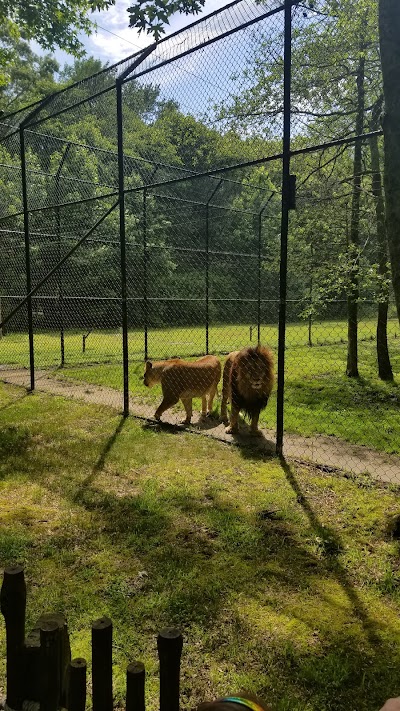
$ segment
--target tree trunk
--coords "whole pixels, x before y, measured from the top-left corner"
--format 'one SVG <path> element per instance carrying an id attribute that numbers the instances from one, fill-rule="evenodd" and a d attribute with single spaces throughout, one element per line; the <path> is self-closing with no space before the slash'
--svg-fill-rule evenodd
<path id="1" fill-rule="evenodd" d="M 375 203 L 377 236 L 379 284 L 378 299 L 377 346 L 378 373 L 381 380 L 393 380 L 393 374 L 389 355 L 387 337 L 387 321 L 389 300 L 388 285 L 389 274 L 385 217 L 385 206 L 382 183 L 378 142 L 377 136 L 371 136 L 369 141 L 371 157 L 372 183 L 372 192 Z M 383 100 L 383 95 L 376 103 L 373 109 L 370 127 L 371 131 L 377 131 Z"/>
<path id="2" fill-rule="evenodd" d="M 385 112 L 383 124 L 385 143 L 384 182 L 386 201 L 386 219 L 388 243 L 391 263 L 392 279 L 398 316 L 400 323 L 400 40 L 400 5 L 399 0 L 379 0 L 379 9 L 380 46 L 385 104 Z"/>
<path id="3" fill-rule="evenodd" d="M 359 288 L 359 233 L 362 163 L 362 142 L 357 140 L 354 150 L 353 182 L 349 256 L 351 261 L 349 279 L 350 279 L 347 303 L 348 303 L 348 345 L 346 374 L 350 377 L 358 377 L 358 310 Z M 365 93 L 364 89 L 365 75 L 365 65 L 363 42 L 360 46 L 360 57 L 357 72 L 357 101 L 356 136 L 363 134 L 364 124 Z"/>

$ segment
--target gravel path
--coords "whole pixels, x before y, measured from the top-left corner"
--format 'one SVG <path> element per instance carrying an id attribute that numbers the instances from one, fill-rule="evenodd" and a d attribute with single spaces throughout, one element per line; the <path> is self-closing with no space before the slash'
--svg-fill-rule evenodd
<path id="1" fill-rule="evenodd" d="M 400 483 L 400 458 L 359 445 L 354 445 L 338 438 L 318 435 L 311 438 L 285 432 L 284 439 L 284 452 L 286 457 L 309 462 L 328 468 L 344 470 L 359 474 L 368 474 L 372 478 L 383 482 Z M 112 388 L 63 379 L 57 379 L 54 372 L 47 370 L 37 370 L 36 375 L 36 387 L 38 391 L 79 399 L 92 404 L 105 405 L 122 412 L 122 393 Z M 224 425 L 212 418 L 202 419 L 194 412 L 191 429 L 222 441 L 236 444 L 241 447 L 271 454 L 275 454 L 275 431 L 263 429 L 263 437 L 252 437 L 246 433 L 247 426 L 242 424 L 242 433 L 238 436 L 226 435 Z M 24 369 L 0 369 L 0 381 L 27 388 L 29 384 L 29 372 Z M 132 415 L 151 421 L 149 417 L 149 407 L 132 397 L 130 401 L 130 411 Z M 172 425 L 178 425 L 185 413 L 166 412 L 163 416 L 163 421 Z"/>

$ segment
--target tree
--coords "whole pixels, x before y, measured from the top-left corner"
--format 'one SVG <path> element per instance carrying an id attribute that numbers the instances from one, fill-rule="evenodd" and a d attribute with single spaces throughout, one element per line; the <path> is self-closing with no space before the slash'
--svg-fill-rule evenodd
<path id="1" fill-rule="evenodd" d="M 385 174 L 384 182 L 386 201 L 386 219 L 389 249 L 391 259 L 392 279 L 399 321 L 400 321 L 400 45 L 399 41 L 400 33 L 400 5 L 398 0 L 379 0 L 379 18 L 380 42 L 385 108 L 383 123 L 385 146 L 385 156 L 384 160 Z"/>
<path id="2" fill-rule="evenodd" d="M 35 39 L 43 49 L 52 51 L 57 47 L 71 54 L 78 56 L 83 54 L 83 47 L 78 37 L 79 32 L 90 33 L 93 25 L 88 16 L 91 11 L 108 9 L 116 0 L 69 0 L 64 3 L 57 3 L 52 0 L 43 0 L 39 2 L 31 2 L 31 0 L 15 0 L 11 3 L 7 0 L 0 0 L 0 27 L 6 30 L 8 38 L 3 36 L 0 40 L 0 84 L 7 83 L 8 73 L 16 58 L 12 44 L 20 38 L 27 40 Z"/>
<path id="3" fill-rule="evenodd" d="M 34 53 L 28 43 L 20 38 L 16 38 L 8 31 L 7 27 L 0 27 L 0 45 L 8 47 L 12 57 L 8 70 L 8 80 L 6 84 L 0 85 L 0 109 L 6 112 L 10 112 L 22 106 L 27 105 L 55 91 L 61 87 L 56 83 L 55 75 L 59 69 L 58 61 L 48 55 L 41 57 Z"/>
<path id="4" fill-rule="evenodd" d="M 295 10 L 292 50 L 292 109 L 293 143 L 302 148 L 306 139 L 308 145 L 356 135 L 362 135 L 382 91 L 376 14 L 377 0 L 361 0 L 355 4 L 352 0 L 318 0 L 306 21 L 299 20 L 300 12 Z M 283 61 L 281 53 L 272 51 L 271 46 L 282 46 L 282 28 L 267 28 L 265 35 L 253 43 L 248 64 L 243 74 L 245 90 L 232 96 L 220 106 L 219 117 L 238 130 L 266 135 L 274 131 L 275 121 L 282 111 L 283 81 Z M 349 377 L 358 377 L 358 306 L 362 296 L 360 289 L 360 254 L 364 250 L 363 261 L 366 253 L 362 246 L 362 212 L 369 207 L 363 180 L 365 169 L 366 152 L 361 141 L 357 141 L 352 149 L 352 167 L 347 177 L 343 176 L 344 184 L 351 186 L 351 207 L 349 229 L 345 231 L 347 238 L 346 294 L 348 307 L 348 347 L 346 371 Z M 386 319 L 383 303 L 379 310 L 379 334 L 384 338 Z M 380 270 L 384 271 L 384 256 L 382 255 Z M 375 219 L 380 219 L 381 201 Z M 377 178 L 371 189 L 378 191 Z M 309 255 L 311 248 L 308 244 L 305 253 Z M 384 352 L 380 341 L 380 354 Z"/>
<path id="5" fill-rule="evenodd" d="M 385 216 L 385 204 L 383 192 L 378 139 L 377 135 L 372 135 L 369 140 L 371 160 L 372 184 L 371 188 L 375 203 L 377 242 L 378 270 L 378 310 L 377 333 L 377 356 L 379 377 L 383 380 L 393 380 L 393 373 L 390 361 L 387 338 L 387 322 L 389 302 L 389 271 L 387 245 L 387 234 Z M 378 100 L 373 110 L 370 125 L 371 132 L 377 132 L 378 124 L 383 102 L 383 94 Z"/>
<path id="6" fill-rule="evenodd" d="M 358 311 L 359 289 L 359 231 L 362 173 L 362 144 L 359 140 L 355 145 L 354 149 L 352 206 L 350 236 L 350 258 L 352 266 L 350 272 L 351 277 L 348 295 L 348 345 L 346 374 L 350 377 L 358 377 Z M 359 48 L 359 57 L 356 72 L 356 88 L 357 86 L 355 133 L 358 136 L 362 135 L 364 127 L 365 97 L 365 53 L 366 49 L 364 37 L 362 37 Z"/>
<path id="7" fill-rule="evenodd" d="M 192 14 L 198 14 L 205 5 L 205 0 L 137 0 L 134 5 L 128 8 L 130 16 L 130 26 L 153 35 L 155 40 L 158 40 L 165 31 L 164 25 L 169 23 L 169 18 L 176 12 L 187 15 Z"/>

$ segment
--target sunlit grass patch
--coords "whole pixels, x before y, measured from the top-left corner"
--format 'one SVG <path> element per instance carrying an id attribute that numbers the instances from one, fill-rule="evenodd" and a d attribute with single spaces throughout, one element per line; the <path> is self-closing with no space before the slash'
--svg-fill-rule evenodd
<path id="1" fill-rule="evenodd" d="M 20 445 L 13 451 L 6 447 L 0 460 L 0 552 L 2 565 L 17 561 L 25 564 L 28 587 L 28 626 L 45 610 L 63 610 L 68 618 L 74 656 L 90 654 L 90 621 L 106 613 L 114 620 L 115 703 L 123 704 L 125 666 L 133 658 L 143 658 L 148 670 L 148 708 L 157 708 L 156 632 L 165 625 L 177 625 L 183 629 L 185 644 L 182 666 L 182 708 L 193 708 L 199 700 L 246 687 L 269 700 L 274 709 L 347 710 L 355 705 L 362 711 L 372 711 L 398 690 L 400 615 L 400 577 L 398 571 L 398 542 L 391 537 L 388 521 L 398 512 L 398 491 L 393 487 L 384 487 L 362 477 L 346 477 L 307 467 L 283 465 L 276 459 L 267 460 L 205 438 L 150 429 L 131 419 L 125 421 L 110 409 L 38 394 L 26 396 L 20 390 L 0 385 L 0 435 L 9 432 Z M 1 632 L 0 674 L 4 677 L 4 626 Z"/>
<path id="2" fill-rule="evenodd" d="M 319 435 L 333 436 L 392 454 L 400 454 L 400 392 L 398 384 L 382 382 L 377 378 L 375 343 L 368 340 L 360 344 L 360 379 L 348 378 L 345 374 L 346 342 L 310 347 L 298 339 L 295 332 L 301 328 L 293 326 L 288 332 L 296 346 L 287 348 L 285 386 L 285 430 L 306 436 Z M 110 387 L 122 391 L 123 380 L 121 363 L 100 364 L 72 366 L 57 371 L 56 377 L 69 380 Z M 143 362 L 131 362 L 129 369 L 129 386 L 133 401 L 148 407 L 148 414 L 152 416 L 156 403 L 161 401 L 161 388 L 157 386 L 150 390 L 143 385 Z M 276 418 L 276 387 L 267 408 L 261 415 L 261 423 L 270 428 L 275 428 Z M 396 374 L 400 366 L 400 357 L 394 335 L 395 324 L 392 324 L 393 365 Z M 321 332 L 321 338 L 329 339 L 329 334 L 334 332 L 334 324 L 328 323 L 318 327 Z M 199 401 L 195 401 L 195 407 L 200 408 Z"/>

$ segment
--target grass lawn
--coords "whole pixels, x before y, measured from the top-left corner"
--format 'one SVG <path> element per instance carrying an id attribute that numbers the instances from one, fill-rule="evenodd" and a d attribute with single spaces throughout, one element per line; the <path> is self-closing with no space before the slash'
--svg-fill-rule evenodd
<path id="1" fill-rule="evenodd" d="M 40 394 L 30 395 L 0 383 L 0 558 L 3 565 L 17 561 L 25 564 L 28 587 L 28 627 L 43 610 L 63 610 L 68 617 L 73 655 L 89 657 L 90 621 L 106 613 L 114 622 L 115 703 L 122 705 L 125 667 L 132 658 L 144 660 L 148 675 L 147 697 L 149 711 L 157 708 L 156 632 L 165 625 L 181 626 L 185 642 L 182 664 L 182 708 L 191 709 L 201 700 L 247 687 L 267 699 L 276 711 L 376 711 L 387 697 L 400 693 L 400 589 L 399 544 L 388 534 L 388 522 L 400 509 L 397 489 L 375 485 L 363 478 L 347 478 L 310 467 L 281 464 L 202 437 L 145 427 L 131 418 L 125 422 L 111 410 Z M 4 679 L 4 625 L 0 625 L 0 679 Z"/>
<path id="2" fill-rule="evenodd" d="M 349 379 L 345 375 L 347 348 L 345 322 L 325 322 L 313 325 L 314 348 L 307 347 L 307 324 L 289 324 L 287 331 L 285 390 L 285 426 L 287 431 L 309 436 L 317 434 L 336 436 L 356 444 L 361 444 L 392 454 L 400 454 L 400 389 L 397 383 L 384 383 L 377 377 L 376 344 L 371 338 L 375 328 L 374 321 L 365 321 L 359 324 L 359 347 L 360 379 Z M 82 355 L 81 334 L 71 333 L 66 336 L 66 368 L 57 371 L 57 376 L 122 390 L 121 335 L 110 332 L 94 332 L 88 337 L 86 353 Z M 149 352 L 166 357 L 204 352 L 204 331 L 199 328 L 155 330 L 149 334 Z M 149 390 L 142 385 L 143 361 L 140 352 L 143 336 L 140 332 L 130 332 L 130 389 L 133 396 L 149 406 L 149 416 L 153 415 L 156 403 L 161 401 L 161 388 Z M 231 325 L 215 327 L 210 330 L 210 349 L 219 354 L 239 348 L 249 343 L 249 326 Z M 59 335 L 54 334 L 39 334 L 35 337 L 36 367 L 53 366 L 59 362 Z M 11 334 L 0 341 L 0 363 L 26 364 L 27 340 L 25 335 Z M 399 325 L 397 320 L 391 320 L 388 327 L 391 358 L 395 376 L 400 373 Z M 276 415 L 276 390 L 260 421 L 267 427 L 274 428 Z M 262 339 L 272 347 L 276 355 L 277 332 L 275 327 L 267 326 L 262 329 Z"/>
<path id="3" fill-rule="evenodd" d="M 122 362 L 122 338 L 120 329 L 110 330 L 95 330 L 83 329 L 79 331 L 67 331 L 65 335 L 65 360 L 68 365 L 92 363 Z M 187 327 L 150 329 L 148 336 L 148 348 L 149 358 L 166 358 L 176 356 L 186 357 L 205 353 L 205 332 L 203 327 Z M 211 325 L 209 333 L 209 351 L 218 354 L 231 352 L 250 344 L 250 324 L 229 324 L 227 325 Z M 0 340 L 0 364 L 29 367 L 29 347 L 27 333 L 10 333 Z M 37 331 L 34 338 L 35 344 L 35 359 L 37 367 L 57 366 L 60 362 L 60 335 L 56 332 L 43 332 Z M 313 324 L 313 342 L 315 346 L 345 344 L 347 337 L 347 323 L 343 321 L 325 321 Z M 308 354 L 308 327 L 306 323 L 287 323 L 286 344 L 288 349 L 305 349 Z M 131 330 L 128 337 L 130 358 L 134 360 L 144 360 L 144 338 L 142 330 Z M 278 335 L 277 325 L 262 325 L 261 332 L 261 341 L 277 351 Z M 388 321 L 388 335 L 392 353 L 395 358 L 399 350 L 396 339 L 400 339 L 400 330 L 397 318 Z M 359 343 L 368 342 L 376 333 L 376 323 L 372 319 L 359 322 Z M 82 350 L 82 336 L 88 333 L 84 354 Z M 257 338 L 257 329 L 253 326 L 252 341 L 255 345 Z M 308 361 L 304 355 L 300 359 Z"/>

